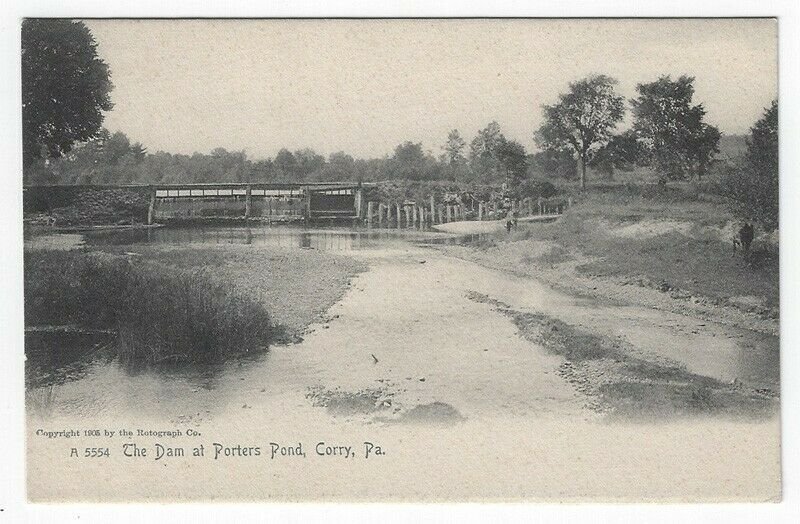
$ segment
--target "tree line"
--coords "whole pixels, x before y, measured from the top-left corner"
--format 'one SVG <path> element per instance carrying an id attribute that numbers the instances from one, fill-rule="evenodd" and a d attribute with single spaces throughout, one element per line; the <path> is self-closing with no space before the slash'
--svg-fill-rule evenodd
<path id="1" fill-rule="evenodd" d="M 391 155 L 362 160 L 340 151 L 326 157 L 311 149 L 281 150 L 272 158 L 252 160 L 243 152 L 218 148 L 207 154 L 182 155 L 159 151 L 150 154 L 142 143 L 133 142 L 122 132 L 111 133 L 102 127 L 103 112 L 111 109 L 111 71 L 97 55 L 95 41 L 85 24 L 68 20 L 25 19 L 22 28 L 23 160 L 25 184 L 147 184 L 151 183 L 405 180 L 450 182 L 503 186 L 512 192 L 534 178 L 578 178 L 581 189 L 586 189 L 588 167 L 607 177 L 616 170 L 648 165 L 655 172 L 659 184 L 692 178 L 701 180 L 719 152 L 720 130 L 705 121 L 706 108 L 694 102 L 694 78 L 685 75 L 673 80 L 669 75 L 636 86 L 637 97 L 627 101 L 614 91 L 618 80 L 605 75 L 595 75 L 570 83 L 555 103 L 542 106 L 543 122 L 533 135 L 539 151 L 529 153 L 521 143 L 505 137 L 498 122 L 490 122 L 468 142 L 456 128 L 450 132 L 437 152 L 426 150 L 420 142 L 407 141 L 397 145 Z M 751 130 L 745 160 L 727 171 L 721 191 L 742 214 L 773 207 L 768 220 L 777 224 L 777 100 Z M 616 132 L 629 107 L 634 123 L 628 131 Z"/>

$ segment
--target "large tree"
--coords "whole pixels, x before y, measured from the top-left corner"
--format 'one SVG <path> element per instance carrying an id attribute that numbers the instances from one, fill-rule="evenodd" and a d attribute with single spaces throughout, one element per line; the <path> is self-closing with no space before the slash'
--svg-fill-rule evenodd
<path id="1" fill-rule="evenodd" d="M 393 178 L 413 180 L 418 180 L 426 178 L 426 157 L 421 143 L 416 143 L 407 141 L 396 146 L 394 154 L 388 161 L 388 174 Z"/>
<path id="2" fill-rule="evenodd" d="M 706 112 L 702 104 L 692 105 L 692 99 L 694 94 L 693 77 L 684 75 L 673 81 L 667 74 L 654 82 L 637 85 L 638 98 L 631 100 L 634 117 L 634 129 L 647 147 L 648 153 L 658 171 L 660 181 L 684 179 L 694 172 L 701 178 L 717 150 L 720 134 L 717 128 L 704 122 Z"/>
<path id="3" fill-rule="evenodd" d="M 504 140 L 498 147 L 497 154 L 498 160 L 505 172 L 507 189 L 511 191 L 516 192 L 527 173 L 527 154 L 523 145 L 513 140 Z"/>
<path id="4" fill-rule="evenodd" d="M 601 146 L 608 140 L 617 124 L 624 116 L 624 98 L 615 94 L 614 87 L 617 83 L 616 79 L 603 75 L 595 75 L 569 84 L 569 92 L 559 95 L 558 104 L 543 106 L 544 122 L 534 137 L 541 148 L 554 150 L 571 149 L 578 160 L 581 188 L 586 189 L 586 167 L 593 149 Z"/>
<path id="5" fill-rule="evenodd" d="M 506 140 L 497 121 L 491 121 L 484 129 L 480 130 L 470 144 L 469 161 L 471 169 L 475 178 L 482 183 L 487 183 L 499 177 L 503 172 L 498 157 L 498 149 Z"/>
<path id="6" fill-rule="evenodd" d="M 112 87 L 108 65 L 97 56 L 95 40 L 84 23 L 61 19 L 25 19 L 22 24 L 22 58 L 23 162 L 25 169 L 42 156 L 44 150 L 48 156 L 56 158 L 70 151 L 74 143 L 85 141 L 95 136 L 101 128 L 104 112 L 113 108 L 109 95 Z"/>
<path id="7" fill-rule="evenodd" d="M 448 165 L 449 166 L 450 176 L 454 182 L 457 178 L 457 174 L 460 169 L 465 163 L 466 159 L 463 153 L 466 146 L 466 142 L 461 136 L 457 129 L 454 129 L 449 132 L 446 143 L 443 147 Z"/>
<path id="8" fill-rule="evenodd" d="M 775 99 L 770 107 L 766 109 L 762 117 L 751 128 L 747 143 L 747 150 L 744 165 L 730 170 L 723 180 L 722 189 L 734 211 L 742 218 L 757 221 L 768 231 L 776 229 L 779 224 L 779 185 L 778 124 L 778 103 Z"/>
<path id="9" fill-rule="evenodd" d="M 609 178 L 613 178 L 615 169 L 629 169 L 640 163 L 640 160 L 647 155 L 643 150 L 635 132 L 630 129 L 622 133 L 612 136 L 604 146 L 597 150 L 592 159 L 591 165 Z"/>

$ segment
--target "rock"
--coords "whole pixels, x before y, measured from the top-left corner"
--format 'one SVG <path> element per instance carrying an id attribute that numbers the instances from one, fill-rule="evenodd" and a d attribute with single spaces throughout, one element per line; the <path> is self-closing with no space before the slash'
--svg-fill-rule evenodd
<path id="1" fill-rule="evenodd" d="M 419 379 L 420 382 L 425 382 L 426 380 L 426 378 L 424 377 L 422 377 L 420 378 Z"/>

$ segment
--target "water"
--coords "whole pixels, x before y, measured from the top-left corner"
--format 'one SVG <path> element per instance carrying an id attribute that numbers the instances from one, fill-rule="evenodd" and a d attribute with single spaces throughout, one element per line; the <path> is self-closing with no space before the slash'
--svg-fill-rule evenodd
<path id="1" fill-rule="evenodd" d="M 471 324 L 462 318 L 441 319 L 437 306 L 443 299 L 435 294 L 451 288 L 458 290 L 446 299 L 469 305 L 464 296 L 465 291 L 480 291 L 524 309 L 555 312 L 567 322 L 595 331 L 619 335 L 647 351 L 685 364 L 689 371 L 727 382 L 736 379 L 777 391 L 779 385 L 777 338 L 746 334 L 714 324 L 696 326 L 690 318 L 632 306 L 604 306 L 560 294 L 532 280 L 515 277 L 430 253 L 413 245 L 436 243 L 459 243 L 480 240 L 482 235 L 457 236 L 423 231 L 393 230 L 304 229 L 296 227 L 244 227 L 240 226 L 119 231 L 87 235 L 88 245 L 159 244 L 247 244 L 295 249 L 315 249 L 359 253 L 377 262 L 370 273 L 383 272 L 386 289 L 369 297 L 380 302 L 398 291 L 412 295 L 417 306 L 399 310 L 388 302 L 384 307 L 405 318 L 401 326 L 387 322 L 382 329 L 397 328 L 401 340 L 408 344 L 428 344 L 431 331 L 425 331 L 417 341 L 403 333 L 427 319 L 434 320 L 433 332 Z M 327 366 L 318 367 L 299 358 L 301 345 L 266 353 L 248 360 L 239 359 L 213 366 L 193 366 L 138 368 L 123 365 L 98 346 L 106 342 L 89 337 L 73 336 L 55 341 L 40 334 L 26 336 L 26 350 L 29 358 L 27 402 L 29 411 L 47 416 L 51 412 L 88 417 L 98 414 L 142 410 L 158 415 L 203 417 L 251 402 L 255 396 L 278 395 L 326 372 Z M 332 339 L 334 329 L 322 331 L 328 353 L 333 348 L 349 354 L 366 322 L 377 322 L 370 306 L 356 312 L 354 332 L 340 340 Z M 411 254 L 384 254 L 385 249 L 399 246 Z M 398 260 L 405 255 L 411 263 Z"/>
<path id="2" fill-rule="evenodd" d="M 301 249 L 315 249 L 329 251 L 346 251 L 378 248 L 390 243 L 433 240 L 438 238 L 445 239 L 454 239 L 451 235 L 422 230 L 322 228 L 306 228 L 290 226 L 273 226 L 265 225 L 260 227 L 234 226 L 224 226 L 163 228 L 92 232 L 85 235 L 87 245 L 132 245 L 144 243 L 153 244 L 200 244 L 223 245 L 239 244 Z"/>

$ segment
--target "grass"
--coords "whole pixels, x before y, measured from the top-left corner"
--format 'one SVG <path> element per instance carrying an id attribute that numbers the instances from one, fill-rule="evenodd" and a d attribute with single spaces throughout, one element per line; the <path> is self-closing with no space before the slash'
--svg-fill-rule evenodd
<path id="1" fill-rule="evenodd" d="M 757 241 L 750 256 L 745 258 L 741 252 L 734 253 L 731 240 L 720 232 L 730 230 L 735 220 L 714 197 L 705 195 L 690 183 L 671 185 L 665 190 L 649 186 L 618 185 L 591 189 L 576 199 L 576 203 L 560 220 L 550 224 L 520 224 L 519 229 L 510 235 L 499 234 L 483 238 L 476 248 L 484 250 L 494 248 L 501 252 L 507 244 L 531 241 L 547 241 L 557 246 L 556 250 L 536 255 L 522 255 L 518 263 L 551 265 L 570 260 L 570 254 L 589 261 L 577 266 L 577 271 L 593 276 L 618 278 L 630 283 L 691 296 L 701 296 L 717 302 L 724 302 L 733 297 L 755 297 L 761 302 L 758 313 L 773 317 L 777 316 L 779 297 L 778 246 Z M 659 227 L 668 223 L 677 224 L 681 227 L 646 233 L 614 234 L 624 227 Z"/>
<path id="2" fill-rule="evenodd" d="M 141 244 L 93 246 L 81 251 L 30 250 L 25 252 L 25 308 L 26 326 L 69 326 L 72 333 L 78 328 L 90 331 L 114 331 L 114 345 L 122 359 L 132 363 L 181 362 L 208 362 L 264 349 L 270 343 L 299 342 L 308 325 L 324 319 L 325 312 L 347 291 L 351 276 L 365 269 L 366 265 L 356 259 L 316 250 L 287 250 L 244 245 Z M 26 351 L 32 371 L 40 363 L 43 375 L 49 376 L 68 360 L 78 360 L 87 344 L 76 344 L 74 352 L 53 338 L 35 343 L 26 335 Z"/>
<path id="3" fill-rule="evenodd" d="M 182 271 L 201 271 L 215 280 L 227 282 L 239 293 L 245 294 L 263 305 L 273 321 L 283 332 L 277 334 L 280 342 L 297 341 L 309 324 L 321 320 L 329 308 L 339 300 L 348 287 L 352 276 L 366 269 L 366 265 L 357 259 L 319 250 L 278 249 L 244 245 L 134 244 L 136 245 L 102 246 L 104 252 L 116 255 L 133 252 L 136 260 L 145 260 Z"/>
<path id="4" fill-rule="evenodd" d="M 26 325 L 73 325 L 83 328 L 115 331 L 117 335 L 117 351 L 122 361 L 131 363 L 188 362 L 210 362 L 234 355 L 265 349 L 277 333 L 269 314 L 262 305 L 224 282 L 219 282 L 202 270 L 183 269 L 133 257 L 99 252 L 65 251 L 38 251 L 25 254 L 25 311 Z"/>

